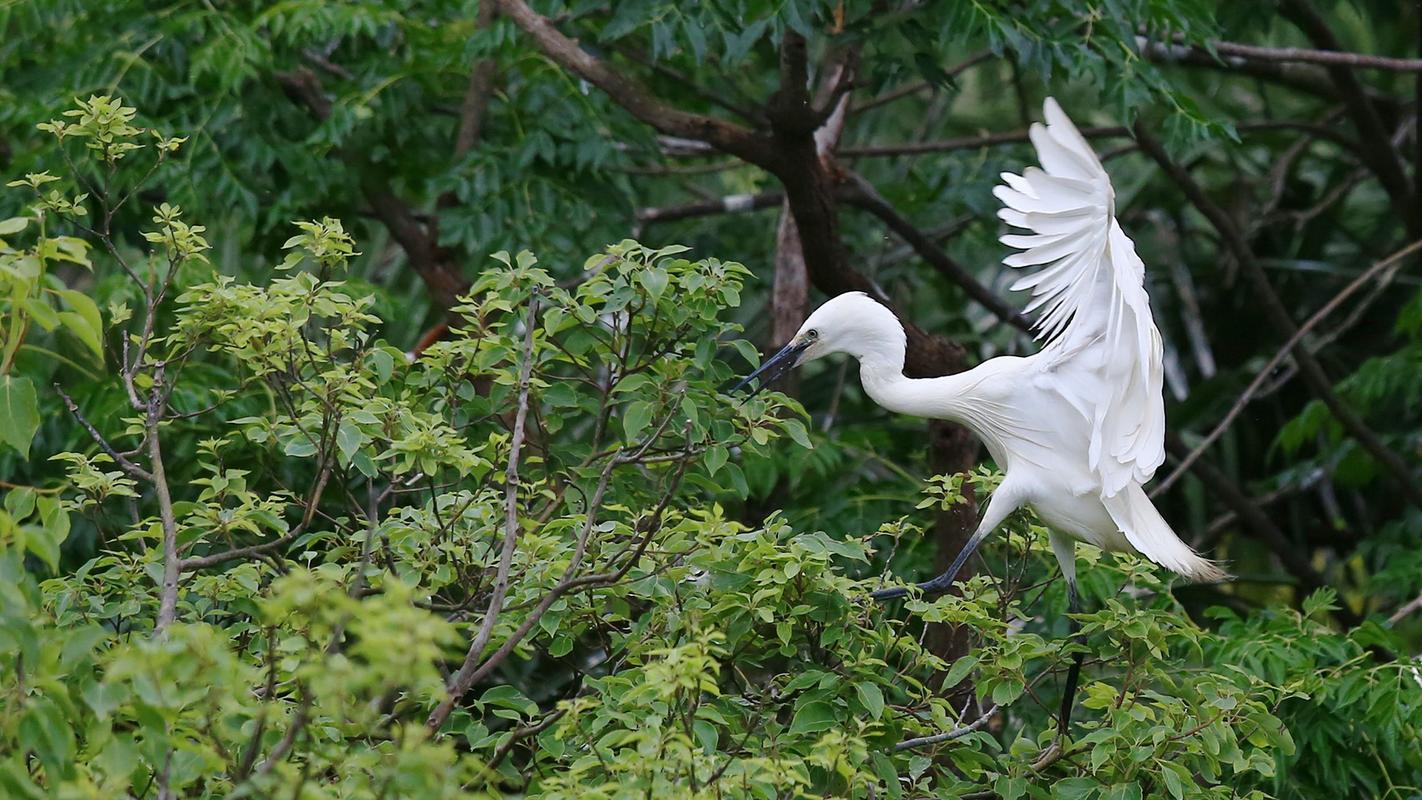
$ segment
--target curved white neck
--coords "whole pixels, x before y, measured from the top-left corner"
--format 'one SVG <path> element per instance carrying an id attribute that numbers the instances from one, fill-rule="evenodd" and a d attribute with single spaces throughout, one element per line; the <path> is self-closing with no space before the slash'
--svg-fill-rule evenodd
<path id="1" fill-rule="evenodd" d="M 903 359 L 892 360 L 867 355 L 859 359 L 861 382 L 866 392 L 874 402 L 890 411 L 928 418 L 945 419 L 965 424 L 972 428 L 971 412 L 965 404 L 969 387 L 976 381 L 969 378 L 971 371 L 942 377 L 917 379 L 903 375 Z"/>

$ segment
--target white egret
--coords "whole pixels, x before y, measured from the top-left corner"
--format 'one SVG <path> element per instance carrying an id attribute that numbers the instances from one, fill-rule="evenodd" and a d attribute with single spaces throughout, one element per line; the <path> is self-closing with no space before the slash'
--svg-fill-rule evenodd
<path id="1" fill-rule="evenodd" d="M 1001 242 L 1022 251 L 1003 260 L 1009 268 L 1039 268 L 1017 281 L 1011 288 L 1032 290 L 1027 312 L 1040 311 L 1034 325 L 1045 344 L 1034 356 L 999 356 L 961 374 L 915 380 L 902 374 L 907 342 L 903 326 L 889 309 L 862 293 L 839 294 L 814 311 L 790 342 L 740 384 L 762 375 L 770 381 L 792 367 L 830 354 L 846 353 L 858 359 L 863 390 L 879 405 L 894 412 L 950 420 L 966 427 L 982 441 L 1005 477 L 987 503 L 976 531 L 945 573 L 917 586 L 928 595 L 945 591 L 980 543 L 1016 509 L 1029 505 L 1050 529 L 1050 543 L 1067 583 L 1071 612 L 1079 612 L 1074 552 L 1078 540 L 1109 550 L 1134 552 L 1193 581 L 1222 581 L 1227 575 L 1180 540 L 1142 489 L 1164 459 L 1163 352 L 1144 286 L 1144 265 L 1115 218 L 1114 192 L 1101 162 L 1053 98 L 1043 105 L 1047 125 L 1033 124 L 1029 133 L 1042 167 L 1004 175 L 994 194 L 1005 204 L 999 215 L 1008 225 L 1031 233 L 1003 235 Z M 1060 724 L 1066 725 L 1081 661 L 1079 653 L 1069 673 Z M 907 587 L 873 592 L 875 600 L 905 597 Z"/>

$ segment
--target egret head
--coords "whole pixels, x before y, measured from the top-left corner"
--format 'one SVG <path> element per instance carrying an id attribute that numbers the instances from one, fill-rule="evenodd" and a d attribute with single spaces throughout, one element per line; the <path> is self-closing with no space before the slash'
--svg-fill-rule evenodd
<path id="1" fill-rule="evenodd" d="M 735 386 L 732 391 L 741 389 L 757 378 L 762 378 L 757 391 L 782 377 L 794 367 L 824 356 L 840 352 L 847 353 L 862 361 L 869 359 L 897 360 L 900 369 L 906 346 L 906 335 L 902 325 L 887 307 L 862 292 L 851 292 L 836 296 L 815 310 L 791 339 L 782 349 L 765 360 L 760 367 Z"/>

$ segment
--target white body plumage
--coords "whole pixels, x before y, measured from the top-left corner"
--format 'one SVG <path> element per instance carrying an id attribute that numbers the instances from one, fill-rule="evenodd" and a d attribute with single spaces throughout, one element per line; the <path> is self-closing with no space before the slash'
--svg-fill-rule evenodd
<path id="1" fill-rule="evenodd" d="M 799 363 L 840 351 L 858 358 L 863 387 L 873 400 L 890 411 L 959 422 L 980 438 L 1006 477 L 990 499 L 970 549 L 1017 508 L 1028 504 L 1052 530 L 1052 544 L 1067 579 L 1075 584 L 1073 539 L 1111 550 L 1133 551 L 1193 581 L 1222 581 L 1226 573 L 1181 542 L 1141 488 L 1165 458 L 1161 341 L 1150 312 L 1142 263 L 1114 216 L 1114 192 L 1099 160 L 1053 99 L 1045 103 L 1046 126 L 1034 125 L 1030 135 L 1043 166 L 1007 175 L 995 194 L 1005 203 L 1000 215 L 1009 225 L 1031 232 L 1004 236 L 1002 242 L 1023 251 L 1004 260 L 1009 267 L 1035 268 L 1012 287 L 1033 290 L 1028 312 L 1040 310 L 1037 327 L 1047 344 L 1034 356 L 994 358 L 965 373 L 932 379 L 909 379 L 902 374 L 907 339 L 902 325 L 887 308 L 860 292 L 836 296 L 815 311 L 782 353 Z"/>

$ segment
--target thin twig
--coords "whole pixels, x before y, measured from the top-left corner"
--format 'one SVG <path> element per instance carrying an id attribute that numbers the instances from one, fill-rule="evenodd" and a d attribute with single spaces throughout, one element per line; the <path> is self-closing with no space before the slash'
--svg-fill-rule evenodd
<path id="1" fill-rule="evenodd" d="M 165 637 L 168 626 L 176 620 L 176 607 L 179 579 L 181 573 L 177 542 L 177 525 L 171 492 L 167 481 L 161 446 L 160 424 L 163 420 L 165 369 L 161 362 L 156 365 L 152 375 L 153 385 L 150 393 L 145 421 L 145 427 L 153 489 L 158 501 L 163 540 L 163 568 L 159 611 L 155 625 L 155 634 Z"/>
<path id="2" fill-rule="evenodd" d="M 845 158 L 896 156 L 974 149 L 1007 144 L 1029 142 L 1029 130 L 1020 130 L 995 134 L 961 137 L 933 141 L 901 143 L 885 145 L 868 145 L 845 147 L 839 150 L 839 155 Z M 1131 136 L 1128 128 L 1117 127 L 1094 127 L 1082 129 L 1081 134 L 1088 138 L 1123 138 Z"/>
<path id="3" fill-rule="evenodd" d="M 1265 318 L 1281 336 L 1293 342 L 1290 351 L 1309 390 L 1320 400 L 1348 434 L 1381 465 L 1412 505 L 1422 509 L 1422 487 L 1418 486 L 1406 461 L 1380 438 L 1353 409 L 1338 396 L 1331 379 L 1317 360 L 1295 337 L 1298 327 L 1273 287 L 1248 242 L 1230 215 L 1208 197 L 1188 171 L 1171 159 L 1161 144 L 1140 121 L 1134 127 L 1138 143 L 1218 232 L 1227 248 L 1240 265 L 1254 292 L 1254 299 Z"/>
<path id="4" fill-rule="evenodd" d="M 1387 622 L 1388 626 L 1393 626 L 1409 615 L 1422 608 L 1422 594 L 1419 595 L 1400 607 L 1392 614 L 1388 617 Z"/>
<path id="5" fill-rule="evenodd" d="M 1291 47 L 1278 48 L 1223 41 L 1210 41 L 1194 48 L 1198 51 L 1215 53 L 1252 60 L 1281 63 L 1302 63 L 1399 72 L 1422 72 L 1422 59 L 1410 58 L 1400 58 L 1361 53 Z"/>
<path id="6" fill-rule="evenodd" d="M 1372 266 L 1357 277 L 1299 327 L 1264 366 L 1222 419 L 1212 430 L 1175 468 L 1169 476 L 1152 489 L 1151 496 L 1156 497 L 1169 489 L 1224 432 L 1240 414 L 1281 361 L 1288 356 L 1304 337 L 1359 289 L 1380 273 L 1399 265 L 1401 261 L 1422 248 L 1422 239 L 1410 244 Z"/>
<path id="7" fill-rule="evenodd" d="M 537 327 L 538 296 L 536 292 L 530 297 L 523 347 L 522 363 L 519 370 L 517 407 L 510 444 L 510 454 L 505 476 L 505 531 L 500 558 L 490 600 L 480 627 L 470 646 L 461 669 L 449 680 L 446 697 L 427 718 L 427 727 L 432 730 L 438 729 L 453 710 L 454 706 L 473 683 L 480 655 L 492 636 L 508 588 L 510 572 L 518 541 L 518 467 L 525 436 L 534 352 L 534 334 Z"/>
<path id="8" fill-rule="evenodd" d="M 1030 334 L 1032 330 L 1032 323 L 1024 315 L 986 287 L 963 266 L 949 256 L 928 236 L 905 218 L 866 180 L 856 173 L 848 173 L 849 179 L 855 191 L 848 198 L 849 202 L 870 212 L 914 248 L 922 258 L 1000 320 Z"/>
<path id="9" fill-rule="evenodd" d="M 153 479 L 153 475 L 118 452 L 87 419 L 82 413 L 75 402 L 61 387 L 59 383 L 54 383 L 53 387 L 60 396 L 69 411 L 101 449 L 132 477 L 150 483 Z"/>
<path id="10" fill-rule="evenodd" d="M 969 724 L 957 726 L 951 730 L 931 735 L 907 739 L 896 744 L 893 749 L 897 752 L 953 740 L 964 736 L 985 726 L 998 709 L 998 705 L 994 704 L 975 720 Z"/>

